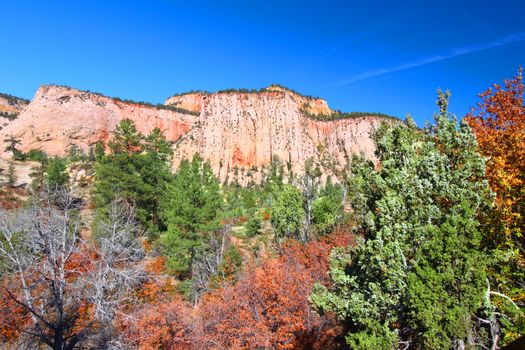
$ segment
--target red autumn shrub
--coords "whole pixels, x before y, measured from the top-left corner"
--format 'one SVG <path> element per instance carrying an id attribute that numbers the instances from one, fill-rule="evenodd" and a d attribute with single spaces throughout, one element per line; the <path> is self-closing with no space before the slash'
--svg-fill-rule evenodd
<path id="1" fill-rule="evenodd" d="M 344 230 L 319 240 L 305 244 L 295 241 L 291 241 L 284 245 L 282 255 L 268 259 L 259 266 L 248 268 L 233 285 L 227 285 L 204 296 L 198 305 L 193 308 L 176 297 L 164 297 L 167 301 L 145 306 L 134 314 L 135 321 L 121 321 L 121 331 L 130 344 L 139 349 L 262 349 L 334 349 L 338 347 L 336 340 L 342 330 L 331 315 L 318 315 L 310 306 L 309 297 L 316 282 L 329 283 L 328 274 L 328 258 L 332 247 L 347 245 L 353 243 L 353 236 Z"/>

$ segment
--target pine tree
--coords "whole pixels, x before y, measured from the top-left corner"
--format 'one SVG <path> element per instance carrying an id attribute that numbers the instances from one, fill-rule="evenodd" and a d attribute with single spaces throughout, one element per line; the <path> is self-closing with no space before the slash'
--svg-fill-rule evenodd
<path id="1" fill-rule="evenodd" d="M 277 193 L 275 201 L 272 206 L 271 223 L 274 229 L 276 239 L 278 242 L 285 238 L 299 238 L 305 240 L 304 231 L 305 213 L 303 207 L 303 198 L 301 192 L 296 188 L 288 184 L 283 184 L 279 192 Z"/>
<path id="2" fill-rule="evenodd" d="M 7 183 L 9 187 L 13 188 L 15 185 L 17 180 L 17 176 L 15 168 L 13 163 L 11 161 L 9 164 L 7 175 Z"/>
<path id="3" fill-rule="evenodd" d="M 157 237 L 160 231 L 164 230 L 165 224 L 162 219 L 160 202 L 172 177 L 170 168 L 172 153 L 171 147 L 159 129 L 155 129 L 146 138 L 138 132 L 132 120 L 125 119 L 117 127 L 112 138 L 109 143 L 110 153 L 104 156 L 101 147 L 96 146 L 96 154 L 97 162 L 95 166 L 96 171 L 93 195 L 99 211 L 99 215 L 104 216 L 105 211 L 110 203 L 117 198 L 123 200 L 135 208 L 138 220 L 147 231 L 151 238 Z"/>
<path id="4" fill-rule="evenodd" d="M 143 147 L 144 151 L 141 155 L 142 162 L 140 173 L 148 190 L 147 199 L 144 203 L 144 207 L 148 212 L 148 222 L 150 222 L 150 231 L 155 231 L 159 233 L 166 229 L 165 223 L 162 217 L 162 200 L 168 188 L 168 184 L 174 179 L 171 170 L 173 152 L 170 141 L 168 142 L 159 128 L 155 128 L 145 138 L 143 142 Z"/>
<path id="5" fill-rule="evenodd" d="M 20 139 L 17 138 L 13 135 L 8 135 L 3 141 L 8 144 L 7 145 L 5 149 L 6 152 L 11 152 L 12 154 L 12 159 L 15 160 L 24 160 L 24 154 L 16 147 L 21 143 Z"/>
<path id="6" fill-rule="evenodd" d="M 62 187 L 66 186 L 69 179 L 69 175 L 67 169 L 66 160 L 61 158 L 56 157 L 49 159 L 46 169 L 45 174 L 45 181 L 47 185 L 50 189 L 54 191 Z"/>
<path id="7" fill-rule="evenodd" d="M 219 213 L 223 206 L 223 200 L 218 180 L 215 176 L 208 162 L 204 162 L 200 155 L 195 155 L 190 163 L 187 159 L 182 161 L 175 175 L 173 183 L 169 188 L 165 201 L 165 210 L 164 215 L 166 219 L 168 230 L 162 237 L 163 246 L 167 257 L 167 263 L 168 269 L 184 278 L 191 277 L 190 273 L 192 264 L 204 251 L 212 232 L 219 228 Z"/>
<path id="8" fill-rule="evenodd" d="M 260 234 L 261 233 L 262 225 L 262 221 L 258 214 L 257 213 L 253 213 L 247 222 L 245 226 L 246 234 L 249 237 L 254 237 Z"/>
<path id="9" fill-rule="evenodd" d="M 312 205 L 313 221 L 316 230 L 318 234 L 323 235 L 330 233 L 336 226 L 343 216 L 343 211 L 344 207 L 343 202 L 343 188 L 339 185 L 334 185 L 329 177 L 327 182 L 321 190 L 318 196 L 314 201 Z"/>
<path id="10" fill-rule="evenodd" d="M 103 158 L 105 154 L 105 150 L 104 143 L 100 141 L 98 142 L 96 142 L 93 150 L 94 156 L 94 160 L 98 161 L 102 159 Z"/>

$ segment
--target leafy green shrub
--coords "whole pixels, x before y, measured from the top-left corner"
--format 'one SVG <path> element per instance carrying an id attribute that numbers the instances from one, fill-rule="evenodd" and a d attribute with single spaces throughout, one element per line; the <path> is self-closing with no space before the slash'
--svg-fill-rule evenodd
<path id="1" fill-rule="evenodd" d="M 56 157 L 49 159 L 49 161 L 46 169 L 45 180 L 49 188 L 54 189 L 66 186 L 69 179 L 69 175 L 67 171 L 66 159 Z"/>
<path id="2" fill-rule="evenodd" d="M 288 184 L 284 184 L 276 196 L 275 202 L 272 209 L 271 223 L 274 229 L 277 241 L 279 241 L 283 238 L 298 238 L 303 239 L 301 234 L 303 230 L 303 226 L 305 219 L 305 213 L 303 207 L 303 200 L 301 192 L 296 188 Z"/>
<path id="3" fill-rule="evenodd" d="M 27 159 L 32 161 L 36 161 L 40 163 L 46 163 L 48 158 L 47 154 L 44 151 L 36 149 L 32 149 L 26 153 L 26 157 Z"/>
<path id="4" fill-rule="evenodd" d="M 492 316 L 486 272 L 491 253 L 481 248 L 482 229 L 479 220 L 490 206 L 491 194 L 484 176 L 485 171 L 484 160 L 476 151 L 476 140 L 466 122 L 460 124 L 448 114 L 446 108 L 448 95 L 439 94 L 440 113 L 436 118 L 436 127 L 422 131 L 409 119 L 406 125 L 383 123 L 374 136 L 381 167 L 377 169 L 370 162 L 354 159 L 350 181 L 352 206 L 364 239 L 356 246 L 332 251 L 330 269 L 333 286 L 330 290 L 323 285 L 317 284 L 310 299 L 321 312 L 331 311 L 340 317 L 348 331 L 345 339 L 350 348 L 369 349 L 392 349 L 403 343 L 417 349 L 450 349 L 456 344 L 464 344 L 464 348 L 474 348 L 487 343 L 483 336 L 488 326 L 478 322 L 480 315 L 489 320 Z"/>
<path id="5" fill-rule="evenodd" d="M 311 119 L 322 121 L 332 121 L 346 119 L 354 119 L 373 116 L 395 121 L 402 121 L 398 118 L 387 114 L 376 112 L 343 112 L 339 110 L 332 110 L 332 114 L 316 114 L 309 112 L 306 106 L 300 107 L 300 112 L 307 117 Z"/>
<path id="6" fill-rule="evenodd" d="M 260 234 L 261 233 L 262 225 L 262 221 L 260 217 L 255 212 L 246 223 L 245 228 L 247 237 L 254 237 Z"/>

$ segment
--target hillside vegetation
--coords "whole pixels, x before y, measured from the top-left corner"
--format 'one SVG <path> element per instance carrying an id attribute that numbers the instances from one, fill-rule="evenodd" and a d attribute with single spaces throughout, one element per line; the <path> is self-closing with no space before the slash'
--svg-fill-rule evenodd
<path id="1" fill-rule="evenodd" d="M 39 150 L 22 152 L 15 136 L 3 140 L 13 160 L 5 163 L 0 203 L 0 349 L 284 349 L 497 349 L 525 334 L 525 241 L 525 177 L 525 112 L 521 71 L 513 78 L 484 92 L 477 107 L 462 121 L 448 111 L 449 92 L 438 92 L 435 122 L 421 130 L 409 117 L 405 122 L 376 112 L 370 114 L 387 118 L 373 133 L 377 163 L 352 154 L 349 167 L 330 178 L 313 159 L 306 159 L 301 175 L 293 172 L 290 164 L 274 156 L 269 166 L 261 170 L 261 179 L 242 187 L 234 180 L 220 182 L 209 162 L 198 154 L 184 161 L 172 172 L 173 147 L 159 128 L 143 135 L 131 119 L 122 119 L 107 143 L 97 142 L 86 153 L 72 146 L 67 157 L 52 157 Z M 32 161 L 31 184 L 23 188 L 17 178 L 17 165 Z M 368 113 L 335 113 L 329 116 L 308 116 L 330 120 L 368 116 Z"/>

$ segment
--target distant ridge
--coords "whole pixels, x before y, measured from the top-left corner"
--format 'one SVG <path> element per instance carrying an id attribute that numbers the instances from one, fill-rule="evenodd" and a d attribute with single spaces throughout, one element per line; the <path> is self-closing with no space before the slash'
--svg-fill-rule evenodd
<path id="1" fill-rule="evenodd" d="M 154 104 L 109 97 L 99 93 L 55 85 L 42 85 L 30 103 L 21 101 L 16 119 L 6 121 L 0 136 L 13 135 L 21 139 L 21 150 L 41 149 L 50 155 L 65 155 L 72 146 L 87 152 L 97 141 L 107 142 L 117 124 L 126 117 L 133 120 L 141 132 L 147 133 L 157 126 L 163 130 L 168 140 L 173 141 L 174 155 L 173 168 L 177 167 L 181 160 L 199 153 L 210 162 L 214 171 L 222 181 L 236 181 L 242 184 L 260 180 L 273 160 L 279 159 L 289 174 L 302 174 L 307 159 L 311 159 L 322 169 L 324 176 L 336 176 L 350 162 L 352 155 L 361 153 L 370 159 L 374 159 L 374 146 L 369 134 L 384 120 L 391 121 L 393 117 L 377 113 L 345 113 L 330 109 L 325 100 L 300 94 L 279 84 L 256 90 L 234 89 L 214 92 L 194 91 L 175 95 L 167 99 L 164 104 Z"/>

